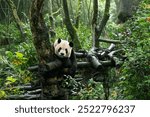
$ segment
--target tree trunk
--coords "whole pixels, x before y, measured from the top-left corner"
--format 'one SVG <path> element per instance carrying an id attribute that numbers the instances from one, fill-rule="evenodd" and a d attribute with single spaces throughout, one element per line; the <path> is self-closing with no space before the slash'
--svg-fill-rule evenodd
<path id="1" fill-rule="evenodd" d="M 109 18 L 109 14 L 110 4 L 110 0 L 106 0 L 105 7 L 105 9 L 103 17 L 101 22 L 99 24 L 97 20 L 98 16 L 98 0 L 94 0 L 93 3 L 94 12 L 93 16 L 92 25 L 92 31 L 93 35 L 92 33 L 93 37 L 93 47 L 99 48 L 99 37 L 100 37 L 105 26 Z"/>
<path id="2" fill-rule="evenodd" d="M 87 13 L 88 19 L 88 23 L 90 26 L 92 21 L 90 20 L 92 20 L 91 15 L 92 17 L 91 12 L 92 0 L 89 1 L 89 6 L 87 2 Z"/>
<path id="3" fill-rule="evenodd" d="M 92 22 L 92 31 L 93 45 L 94 48 L 96 48 L 94 47 L 99 48 L 99 43 L 96 32 L 97 28 L 97 24 L 98 12 L 98 0 L 93 0 L 93 8 L 94 10 Z"/>
<path id="4" fill-rule="evenodd" d="M 127 21 L 127 19 L 131 18 L 133 14 L 136 9 L 136 8 L 141 0 L 121 0 L 117 3 L 120 4 L 117 6 L 119 6 L 118 10 L 119 8 L 118 15 L 118 23 L 125 23 L 123 22 Z"/>
<path id="5" fill-rule="evenodd" d="M 76 22 L 75 26 L 78 30 L 80 19 L 81 11 L 81 7 L 82 1 L 80 0 L 78 0 L 78 6 L 76 14 Z"/>
<path id="6" fill-rule="evenodd" d="M 6 1 L 10 7 L 14 18 L 18 28 L 21 34 L 22 39 L 25 40 L 26 39 L 26 35 L 24 30 L 23 27 L 23 23 L 20 19 L 18 15 L 16 7 L 12 0 L 6 0 Z"/>
<path id="7" fill-rule="evenodd" d="M 100 23 L 97 21 L 98 17 L 98 0 L 93 0 L 93 8 L 94 10 L 92 22 L 92 28 L 93 44 L 93 48 L 99 48 L 99 37 L 100 37 L 105 26 L 109 18 L 110 1 L 111 0 L 106 0 L 105 5 L 105 9 L 103 17 L 101 22 Z M 108 76 L 105 76 L 107 73 L 108 75 L 107 69 L 105 74 L 104 74 L 103 73 L 104 77 L 103 85 L 105 94 L 105 99 L 108 99 L 109 97 L 109 87 L 108 82 L 109 84 Z M 97 68 L 101 68 L 102 64 L 95 58 L 92 58 L 94 67 Z"/>
<path id="8" fill-rule="evenodd" d="M 31 8 L 31 16 L 30 23 L 31 29 L 33 36 L 33 42 L 35 46 L 38 56 L 38 57 L 40 64 L 44 64 L 49 61 L 52 61 L 53 59 L 53 54 L 52 54 L 53 52 L 51 48 L 50 49 L 51 45 L 49 41 L 49 38 L 48 31 L 45 24 L 42 14 L 42 9 L 43 1 L 45 0 L 33 0 Z"/>
<path id="9" fill-rule="evenodd" d="M 64 19 L 66 27 L 68 31 L 73 42 L 75 46 L 75 48 L 76 50 L 81 49 L 81 45 L 78 37 L 76 28 L 75 28 L 71 22 L 69 14 L 67 0 L 63 0 L 63 7 L 65 18 Z"/>
<path id="10" fill-rule="evenodd" d="M 104 13 L 102 20 L 97 29 L 96 34 L 97 34 L 96 37 L 99 38 L 101 36 L 102 32 L 105 27 L 110 15 L 109 13 L 110 7 L 110 0 L 106 0 L 105 4 L 105 8 Z"/>
<path id="11" fill-rule="evenodd" d="M 48 0 L 47 2 L 48 6 L 49 11 L 48 9 L 49 13 L 48 11 L 49 15 L 49 19 L 50 23 L 49 28 L 50 35 L 52 38 L 56 36 L 55 29 L 55 20 L 53 16 L 53 11 L 52 0 Z"/>
<path id="12" fill-rule="evenodd" d="M 32 2 L 30 18 L 30 22 L 31 30 L 33 37 L 33 42 L 36 49 L 37 55 L 38 55 L 39 65 L 39 76 L 43 82 L 41 82 L 42 88 L 43 90 L 42 95 L 42 99 L 61 99 L 61 96 L 63 97 L 65 95 L 60 87 L 58 83 L 58 81 L 62 80 L 64 78 L 53 77 L 47 78 L 45 77 L 45 73 L 50 72 L 48 68 L 46 67 L 48 66 L 47 63 L 50 62 L 54 63 L 52 62 L 55 60 L 54 56 L 54 52 L 52 44 L 49 41 L 49 39 L 48 30 L 46 26 L 43 18 L 42 11 L 43 1 L 45 0 L 33 0 Z M 57 64 L 54 65 L 57 67 Z M 62 95 L 60 96 L 61 93 Z"/>

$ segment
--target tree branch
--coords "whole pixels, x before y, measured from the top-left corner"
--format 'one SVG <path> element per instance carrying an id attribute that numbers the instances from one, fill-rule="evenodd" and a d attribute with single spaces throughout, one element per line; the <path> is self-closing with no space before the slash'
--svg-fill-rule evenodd
<path id="1" fill-rule="evenodd" d="M 105 7 L 105 9 L 103 17 L 101 22 L 98 27 L 96 32 L 97 36 L 98 39 L 100 37 L 105 26 L 108 20 L 110 15 L 109 14 L 110 4 L 110 0 L 106 0 Z"/>
<path id="2" fill-rule="evenodd" d="M 14 100 L 19 99 L 24 99 L 29 100 L 34 99 L 38 99 L 42 96 L 39 94 L 32 95 L 30 94 L 26 94 L 24 95 L 11 95 L 6 98 L 9 99 L 16 99 Z"/>
<path id="3" fill-rule="evenodd" d="M 125 43 L 120 41 L 121 40 L 117 40 L 105 39 L 99 39 L 100 42 L 112 43 L 116 44 L 120 44 Z"/>

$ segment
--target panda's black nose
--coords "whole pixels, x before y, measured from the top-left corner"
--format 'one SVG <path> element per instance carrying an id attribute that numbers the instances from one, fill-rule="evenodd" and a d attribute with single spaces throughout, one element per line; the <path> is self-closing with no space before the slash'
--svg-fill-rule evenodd
<path id="1" fill-rule="evenodd" d="M 62 56 L 64 56 L 64 53 L 61 53 Z"/>

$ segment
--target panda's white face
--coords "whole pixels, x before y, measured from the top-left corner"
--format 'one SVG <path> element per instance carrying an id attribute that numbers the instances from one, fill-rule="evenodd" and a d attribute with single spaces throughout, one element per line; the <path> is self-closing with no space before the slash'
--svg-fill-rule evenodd
<path id="1" fill-rule="evenodd" d="M 59 39 L 57 39 L 54 44 L 55 53 L 58 57 L 63 58 L 70 58 L 72 50 L 73 44 L 72 42 L 69 42 L 65 40 Z"/>

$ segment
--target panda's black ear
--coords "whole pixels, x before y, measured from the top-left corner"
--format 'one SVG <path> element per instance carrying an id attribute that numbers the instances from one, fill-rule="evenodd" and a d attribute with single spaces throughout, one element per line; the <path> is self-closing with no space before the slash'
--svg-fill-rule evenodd
<path id="1" fill-rule="evenodd" d="M 73 47 L 73 43 L 71 42 L 69 42 L 69 46 L 72 47 Z"/>
<path id="2" fill-rule="evenodd" d="M 58 43 L 62 42 L 61 41 L 60 37 L 58 40 Z"/>

